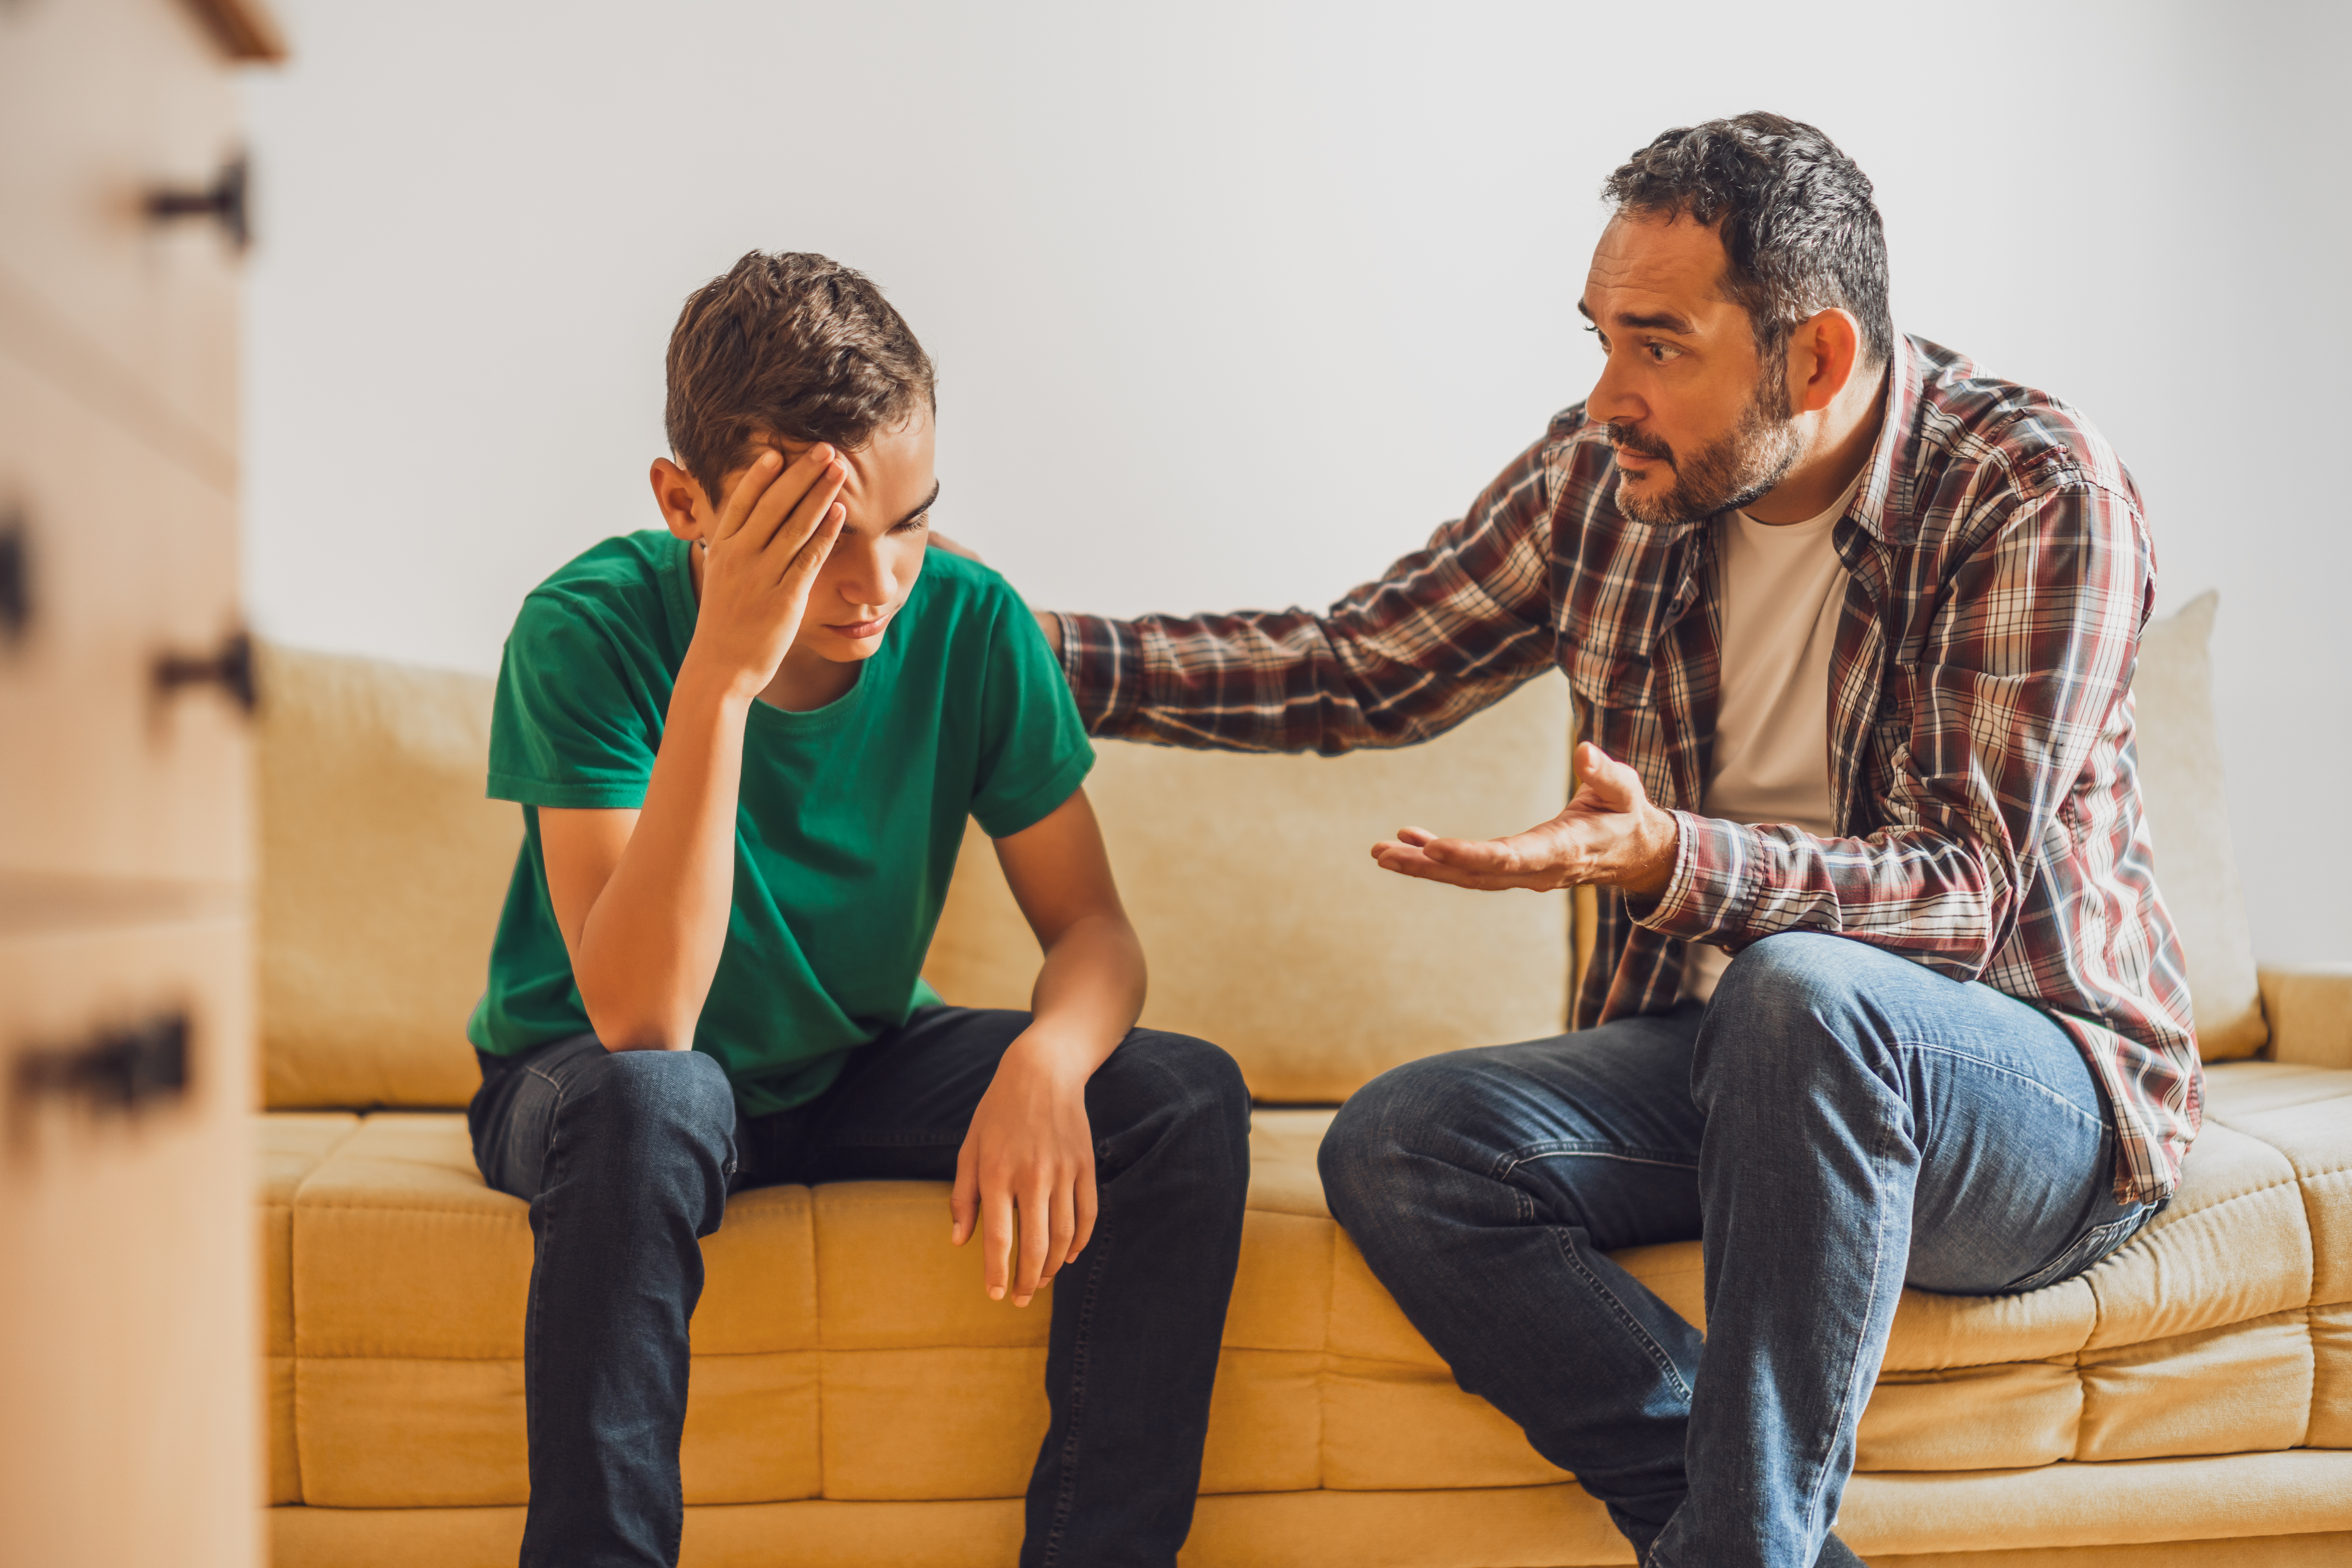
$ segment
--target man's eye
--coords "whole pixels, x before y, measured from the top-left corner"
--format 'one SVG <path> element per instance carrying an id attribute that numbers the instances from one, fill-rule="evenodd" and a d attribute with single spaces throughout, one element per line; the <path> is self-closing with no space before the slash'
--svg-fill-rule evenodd
<path id="1" fill-rule="evenodd" d="M 1670 358 L 1679 357 L 1683 351 L 1672 344 L 1653 341 L 1643 344 L 1644 349 L 1656 363 L 1667 363 Z"/>
<path id="2" fill-rule="evenodd" d="M 892 531 L 898 533 L 909 533 L 928 529 L 928 512 L 909 519 L 896 527 Z"/>

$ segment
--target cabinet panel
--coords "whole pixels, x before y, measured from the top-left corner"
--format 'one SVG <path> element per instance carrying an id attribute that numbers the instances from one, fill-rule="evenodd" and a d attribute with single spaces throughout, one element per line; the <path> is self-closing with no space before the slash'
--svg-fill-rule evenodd
<path id="1" fill-rule="evenodd" d="M 233 500 L 0 353 L 0 513 L 13 512 L 23 531 L 27 622 L 17 639 L 0 638 L 0 871 L 238 881 L 251 874 L 248 722 L 244 710 L 217 685 L 189 685 L 159 696 L 153 668 L 159 655 L 213 655 L 236 625 L 237 574 Z"/>
<path id="2" fill-rule="evenodd" d="M 138 1563 L 247 1568 L 257 1560 L 257 1322 L 250 1211 L 250 954 L 243 916 L 148 925 L 0 931 L 0 1252 L 7 1274 L 0 1316 L 0 1562 L 55 1568 Z M 75 1068 L 107 1035 L 174 1017 L 185 1019 L 185 1090 L 110 1110 L 103 1070 L 81 1086 Z"/>
<path id="3" fill-rule="evenodd" d="M 208 188 L 236 145 L 234 87 L 204 28 L 179 0 L 37 0 L 0 5 L 0 349 L 34 363 L 67 388 L 218 483 L 233 482 L 236 449 L 236 254 L 209 217 L 150 220 L 144 200 L 159 184 L 189 191 Z"/>

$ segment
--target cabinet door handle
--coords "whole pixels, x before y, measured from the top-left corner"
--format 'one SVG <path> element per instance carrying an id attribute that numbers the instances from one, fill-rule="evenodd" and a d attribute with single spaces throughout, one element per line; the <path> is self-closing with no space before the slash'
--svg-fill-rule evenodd
<path id="1" fill-rule="evenodd" d="M 241 630 L 227 634 L 215 652 L 208 656 L 169 653 L 157 655 L 152 666 L 152 692 L 159 701 L 168 700 L 190 686 L 216 685 L 249 717 L 256 711 L 258 698 L 250 635 Z"/>
<path id="2" fill-rule="evenodd" d="M 249 170 L 247 156 L 240 153 L 225 163 L 210 188 L 199 190 L 159 186 L 148 191 L 144 209 L 151 221 L 163 222 L 189 217 L 211 217 L 216 221 L 236 250 L 244 251 L 251 239 L 248 200 Z"/>
<path id="3" fill-rule="evenodd" d="M 24 641 L 33 619 L 32 574 L 27 525 L 21 508 L 12 505 L 0 511 L 0 649 L 12 649 Z"/>
<path id="4" fill-rule="evenodd" d="M 82 1042 L 26 1051 L 18 1056 L 13 1068 L 11 1121 L 15 1139 L 22 1141 L 40 1103 L 46 1100 L 78 1100 L 91 1111 L 135 1114 L 184 1097 L 187 1091 L 191 1022 L 185 1011 L 174 1009 L 131 1026 L 98 1029 Z"/>

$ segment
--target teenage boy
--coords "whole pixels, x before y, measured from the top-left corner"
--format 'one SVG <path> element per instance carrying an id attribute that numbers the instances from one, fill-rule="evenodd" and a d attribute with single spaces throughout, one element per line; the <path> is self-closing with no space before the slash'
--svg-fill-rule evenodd
<path id="1" fill-rule="evenodd" d="M 527 1568 L 675 1563 L 683 1520 L 677 1448 L 688 1398 L 688 1323 L 704 1279 L 698 1240 L 719 1226 L 727 1193 L 753 1184 L 866 1178 L 952 1178 L 951 1240 L 982 1239 L 987 1294 L 1023 1307 L 1055 1276 L 1046 1380 L 1052 1421 L 1029 1486 L 1024 1564 L 1171 1564 L 1188 1530 L 1246 1189 L 1248 1097 L 1231 1058 L 1198 1039 L 1136 1028 L 1146 973 L 1081 783 L 1093 757 L 1061 673 L 1022 601 L 992 571 L 926 547 L 933 480 L 933 368 L 900 315 L 862 275 L 816 256 L 750 254 L 688 300 L 668 347 L 667 428 L 673 456 L 651 465 L 660 530 L 604 541 L 530 595 L 506 647 L 493 723 L 489 793 L 523 805 L 527 832 L 470 1030 L 485 1075 L 468 1117 L 485 1180 L 530 1202 L 535 1252 L 524 1338 L 531 1495 L 520 1560 Z M 1045 954 L 1029 1014 L 945 1006 L 919 976 L 969 814 L 982 823 Z"/>

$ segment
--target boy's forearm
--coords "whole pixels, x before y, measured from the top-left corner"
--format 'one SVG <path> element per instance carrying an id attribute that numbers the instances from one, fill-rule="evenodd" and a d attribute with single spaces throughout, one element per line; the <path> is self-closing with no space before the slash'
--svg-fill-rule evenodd
<path id="1" fill-rule="evenodd" d="M 1046 952 L 1032 997 L 1033 1024 L 1026 1037 L 1037 1049 L 1048 1052 L 1056 1065 L 1083 1078 L 1091 1076 L 1135 1024 L 1145 998 L 1147 975 L 1142 949 L 1129 922 L 1121 915 L 1105 914 L 1081 917 L 1059 933 Z"/>
<path id="2" fill-rule="evenodd" d="M 646 800 L 626 849 L 589 912 L 575 963 L 575 977 L 599 1038 L 611 1049 L 688 1048 L 722 953 L 731 905 L 736 816 L 748 697 L 722 679 L 703 679 L 690 659 L 674 689 Z"/>

